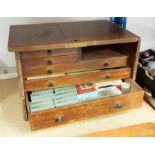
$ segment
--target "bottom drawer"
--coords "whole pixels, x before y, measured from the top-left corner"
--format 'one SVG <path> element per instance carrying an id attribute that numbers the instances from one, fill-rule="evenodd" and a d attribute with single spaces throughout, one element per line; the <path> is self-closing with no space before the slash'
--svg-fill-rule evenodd
<path id="1" fill-rule="evenodd" d="M 36 130 L 53 126 L 57 125 L 64 124 L 71 121 L 81 120 L 90 118 L 95 117 L 100 115 L 104 115 L 122 111 L 134 108 L 139 108 L 142 104 L 143 96 L 143 92 L 141 88 L 133 81 L 131 80 L 126 80 L 131 84 L 131 88 L 130 92 L 119 96 L 114 96 L 114 97 L 99 99 L 90 101 L 70 106 L 64 106 L 66 107 L 52 109 L 39 112 L 29 113 L 29 117 L 30 125 L 32 130 Z"/>

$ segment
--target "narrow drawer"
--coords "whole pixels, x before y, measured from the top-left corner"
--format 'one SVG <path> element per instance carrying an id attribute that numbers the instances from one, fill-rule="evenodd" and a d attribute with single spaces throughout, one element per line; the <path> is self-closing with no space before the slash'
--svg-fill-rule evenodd
<path id="1" fill-rule="evenodd" d="M 48 49 L 50 50 L 35 51 L 22 52 L 20 53 L 22 61 L 24 59 L 33 59 L 47 57 L 56 56 L 71 55 L 77 54 L 78 49 L 76 48 L 72 48 L 68 49 L 58 49 L 52 50 Z"/>
<path id="2" fill-rule="evenodd" d="M 75 105 L 52 109 L 39 112 L 31 113 L 29 113 L 29 119 L 31 127 L 32 130 L 36 130 L 53 126 L 67 123 L 73 121 L 86 119 L 102 115 L 110 114 L 127 110 L 140 107 L 142 105 L 143 97 L 143 92 L 141 88 L 133 81 L 131 80 L 126 80 L 131 84 L 131 88 L 130 92 L 119 96 L 110 97 L 110 98 L 99 99 L 78 104 Z"/>
<path id="3" fill-rule="evenodd" d="M 40 79 L 30 80 L 26 80 L 24 81 L 24 85 L 25 91 L 29 91 L 45 89 L 56 87 L 62 87 L 66 86 L 77 85 L 87 83 L 93 83 L 97 81 L 108 80 L 121 79 L 125 78 L 129 78 L 130 76 L 131 69 L 127 67 L 126 68 L 106 70 L 93 72 L 85 73 L 76 74 L 63 76 L 57 77 L 46 78 Z"/>
<path id="4" fill-rule="evenodd" d="M 48 74 L 48 70 L 51 70 L 53 74 L 70 72 L 74 72 L 90 70 L 96 69 L 109 68 L 121 67 L 128 66 L 128 56 L 123 56 L 117 57 L 117 60 L 115 57 L 92 60 L 86 60 L 78 61 L 78 55 L 67 55 L 69 56 L 64 56 L 49 58 L 41 58 L 36 60 L 32 59 L 29 60 L 29 61 L 26 59 L 22 61 L 23 71 L 23 73 L 24 77 L 31 76 L 43 76 Z"/>

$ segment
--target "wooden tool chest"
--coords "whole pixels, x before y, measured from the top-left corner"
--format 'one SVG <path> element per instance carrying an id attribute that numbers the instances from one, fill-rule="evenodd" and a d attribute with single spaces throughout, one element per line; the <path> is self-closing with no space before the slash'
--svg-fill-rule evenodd
<path id="1" fill-rule="evenodd" d="M 107 21 L 88 21 L 84 22 L 59 23 L 45 24 L 21 25 L 11 26 L 10 29 L 9 42 L 8 46 L 9 50 L 15 52 L 17 68 L 19 80 L 21 99 L 23 107 L 24 119 L 30 121 L 31 130 L 36 130 L 62 124 L 72 121 L 80 120 L 95 117 L 101 115 L 109 114 L 139 107 L 142 105 L 143 95 L 142 89 L 134 82 L 137 68 L 139 50 L 140 38 L 132 33 L 118 26 Z M 130 92 L 117 96 L 110 97 L 87 101 L 81 103 L 48 109 L 37 112 L 31 112 L 29 108 L 29 93 L 33 91 L 44 90 L 69 86 L 73 86 L 88 83 L 92 83 L 100 81 L 108 81 L 115 80 L 118 79 L 123 79 L 128 82 L 131 86 Z"/>

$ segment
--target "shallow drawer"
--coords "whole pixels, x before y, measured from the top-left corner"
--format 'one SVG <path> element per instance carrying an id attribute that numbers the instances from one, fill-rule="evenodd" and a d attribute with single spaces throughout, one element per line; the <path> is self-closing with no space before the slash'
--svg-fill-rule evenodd
<path id="1" fill-rule="evenodd" d="M 67 64 L 69 67 L 69 64 L 78 62 L 78 55 L 68 55 L 66 56 L 59 56 L 58 58 L 58 56 L 47 58 L 30 59 L 26 59 L 22 60 L 22 67 L 23 75 L 24 77 L 31 76 L 47 75 L 48 74 L 57 73 L 57 71 L 53 70 L 53 67 L 58 65 L 55 64 L 61 64 L 60 67 L 64 65 L 62 64 Z M 49 70 L 51 71 L 52 69 L 52 72 L 49 72 Z"/>
<path id="2" fill-rule="evenodd" d="M 49 71 L 52 71 L 49 73 L 53 74 L 70 72 L 74 72 L 81 71 L 97 69 L 107 68 L 111 68 L 128 66 L 128 57 L 126 56 L 116 57 L 118 58 L 113 57 L 109 58 L 93 60 L 83 60 L 78 62 L 78 55 L 70 55 L 66 56 L 57 57 L 49 58 L 44 58 L 36 60 L 31 59 L 30 61 L 27 61 L 26 58 L 22 64 L 23 68 L 23 75 L 24 77 L 31 76 L 41 76 L 49 74 L 48 70 Z"/>
<path id="3" fill-rule="evenodd" d="M 78 49 L 76 48 L 72 48 L 68 49 L 60 49 L 50 50 L 34 51 L 22 52 L 20 53 L 21 57 L 21 59 L 31 59 L 40 58 L 47 57 L 56 56 L 71 55 L 77 54 Z"/>
<path id="4" fill-rule="evenodd" d="M 71 121 L 81 120 L 91 118 L 96 116 L 109 114 L 126 110 L 140 107 L 142 104 L 143 96 L 143 92 L 141 88 L 134 82 L 131 80 L 126 80 L 131 83 L 131 88 L 130 92 L 122 95 L 108 98 L 94 100 L 92 101 L 85 102 L 78 104 L 70 106 L 66 106 L 61 108 L 57 108 L 33 113 L 29 113 L 29 119 L 31 127 L 32 130 L 36 130 L 53 126 L 57 125 L 64 124 Z"/>
<path id="5" fill-rule="evenodd" d="M 30 80 L 26 80 L 24 81 L 24 85 L 25 91 L 29 91 L 45 89 L 57 87 L 62 87 L 66 86 L 77 85 L 87 83 L 93 83 L 97 81 L 106 80 L 121 79 L 125 78 L 129 78 L 130 76 L 131 69 L 127 67 L 127 68 L 116 69 L 112 69 L 100 71 L 85 73 L 75 74 L 63 76 L 57 77 L 46 78 L 40 79 Z"/>

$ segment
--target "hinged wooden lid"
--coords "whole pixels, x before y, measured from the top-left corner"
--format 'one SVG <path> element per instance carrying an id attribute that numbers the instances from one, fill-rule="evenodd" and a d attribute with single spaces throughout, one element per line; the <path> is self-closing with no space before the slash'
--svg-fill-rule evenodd
<path id="1" fill-rule="evenodd" d="M 121 43 L 134 42 L 138 41 L 139 37 L 128 31 L 119 27 L 118 25 L 110 23 L 111 22 L 105 21 L 85 21 L 83 22 L 78 22 L 60 23 L 44 24 L 40 24 L 22 25 L 10 26 L 10 30 L 8 47 L 9 51 L 19 52 L 20 51 L 46 50 L 50 49 L 69 48 L 80 47 L 109 44 Z"/>

